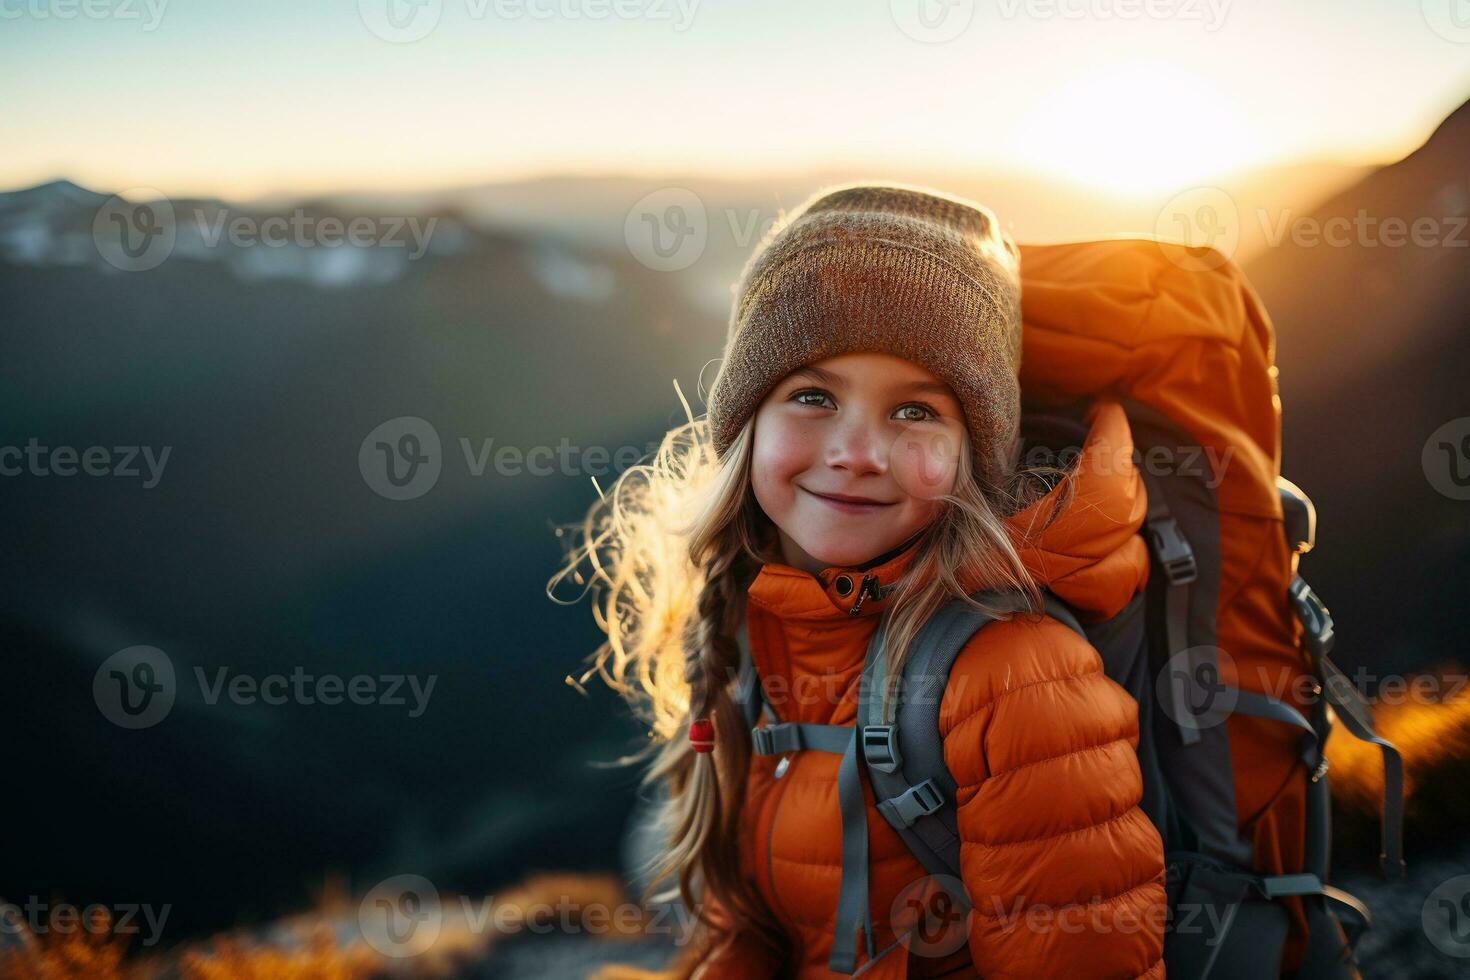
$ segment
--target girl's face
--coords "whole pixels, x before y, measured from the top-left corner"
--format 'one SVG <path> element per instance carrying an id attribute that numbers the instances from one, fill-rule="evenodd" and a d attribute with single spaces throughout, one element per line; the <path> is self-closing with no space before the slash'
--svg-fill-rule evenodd
<path id="1" fill-rule="evenodd" d="M 791 372 L 766 397 L 755 412 L 752 483 L 757 502 L 778 529 L 785 563 L 815 573 L 831 566 L 857 566 L 905 542 L 936 516 L 942 504 L 936 497 L 952 492 L 965 430 L 961 405 L 948 386 L 918 364 L 886 353 L 857 352 L 824 359 Z"/>

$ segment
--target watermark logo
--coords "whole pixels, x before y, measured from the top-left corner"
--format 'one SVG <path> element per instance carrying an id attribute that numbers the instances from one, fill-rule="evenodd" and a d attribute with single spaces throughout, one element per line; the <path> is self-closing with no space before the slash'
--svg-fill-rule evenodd
<path id="1" fill-rule="evenodd" d="M 1134 21 L 1141 19 L 1156 20 L 1199 21 L 1206 32 L 1214 33 L 1224 25 L 1230 6 L 1230 0 L 998 0 L 1000 15 L 1005 19 L 1013 19 L 1020 15 L 1039 20 L 1055 19 L 1105 21 L 1109 20 Z"/>
<path id="2" fill-rule="evenodd" d="M 439 892 L 427 878 L 414 874 L 401 874 L 381 881 L 365 895 L 359 906 L 358 917 L 360 930 L 365 940 L 374 950 L 388 957 L 401 958 L 419 955 L 430 949 L 440 934 L 443 917 Z"/>
<path id="3" fill-rule="evenodd" d="M 1470 0 L 1421 0 L 1421 12 L 1425 21 L 1432 31 L 1442 38 L 1456 44 L 1470 44 Z"/>
<path id="4" fill-rule="evenodd" d="M 958 950 L 967 943 L 970 908 L 963 882 L 955 876 L 936 873 L 909 883 L 897 895 L 890 908 L 890 922 L 903 943 L 913 954 L 929 958 L 941 958 Z"/>
<path id="5" fill-rule="evenodd" d="M 1421 455 L 1421 465 L 1431 486 L 1442 495 L 1455 500 L 1470 500 L 1470 415 L 1450 420 L 1435 430 L 1425 442 Z"/>
<path id="6" fill-rule="evenodd" d="M 1287 237 L 1298 248 L 1314 248 L 1324 244 L 1339 249 L 1354 246 L 1362 248 L 1401 248 L 1408 245 L 1419 248 L 1470 248 L 1466 232 L 1470 217 L 1450 214 L 1443 217 L 1420 215 L 1411 220 L 1400 215 L 1377 216 L 1360 207 L 1352 216 L 1335 215 L 1322 219 L 1312 215 L 1294 216 L 1290 209 L 1284 209 L 1274 218 L 1267 209 L 1259 209 L 1257 215 L 1262 234 L 1268 246 L 1277 248 Z"/>
<path id="7" fill-rule="evenodd" d="M 236 705 L 248 706 L 260 703 L 273 706 L 291 704 L 336 706 L 346 701 L 361 706 L 409 707 L 408 718 L 420 718 L 426 710 L 438 678 L 436 673 L 422 679 L 415 674 L 357 674 L 346 677 L 333 673 L 311 674 L 298 665 L 290 674 L 274 673 L 259 677 L 246 673 L 231 674 L 230 667 L 220 667 L 214 670 L 212 679 L 203 667 L 195 667 L 193 671 L 205 704 L 213 706 L 223 698 Z"/>
<path id="8" fill-rule="evenodd" d="M 113 267 L 129 272 L 146 271 L 157 267 L 178 250 L 181 230 L 192 233 L 187 244 L 215 250 L 223 244 L 239 249 L 259 247 L 271 248 L 334 249 L 345 245 L 357 248 L 404 248 L 408 261 L 416 261 L 426 253 L 439 218 L 433 216 L 423 220 L 415 216 L 357 216 L 346 219 L 333 215 L 314 215 L 299 207 L 287 214 L 257 215 L 232 213 L 230 208 L 195 206 L 181 214 L 175 204 L 152 188 L 135 188 L 107 200 L 94 215 L 93 240 L 98 254 Z"/>
<path id="9" fill-rule="evenodd" d="M 953 492 L 964 438 L 956 426 L 939 427 L 931 424 L 906 426 L 899 434 L 888 449 L 890 471 L 903 491 L 916 499 L 933 501 Z"/>
<path id="10" fill-rule="evenodd" d="M 1181 650 L 1171 656 L 1155 678 L 1155 696 L 1163 714 L 1182 729 L 1198 732 L 1223 724 L 1236 706 L 1238 695 L 1237 689 L 1224 683 L 1223 676 L 1236 677 L 1233 660 L 1227 652 L 1217 646 L 1201 645 Z"/>
<path id="11" fill-rule="evenodd" d="M 27 17 L 38 20 L 74 20 L 79 16 L 92 20 L 142 21 L 141 31 L 152 32 L 158 28 L 169 0 L 0 0 L 0 20 L 16 20 Z"/>
<path id="12" fill-rule="evenodd" d="M 938 44 L 953 40 L 965 31 L 973 20 L 975 9 L 974 0 L 890 0 L 890 13 L 896 25 L 909 38 L 923 43 Z"/>
<path id="13" fill-rule="evenodd" d="M 415 261 L 425 255 L 439 218 L 431 217 L 422 222 L 415 216 L 375 216 L 360 215 L 347 219 L 332 215 L 313 215 L 299 208 L 289 213 L 261 217 L 245 214 L 231 215 L 229 208 L 220 208 L 211 216 L 202 209 L 195 209 L 193 216 L 201 244 L 206 248 L 217 248 L 223 240 L 235 248 L 265 247 L 338 248 L 345 244 L 358 248 L 404 248 L 409 261 Z"/>
<path id="14" fill-rule="evenodd" d="M 135 187 L 113 196 L 99 208 L 95 215 L 92 229 L 95 248 L 104 260 L 114 267 L 127 272 L 147 271 L 161 265 L 172 253 L 176 243 L 177 233 L 174 208 L 168 198 L 154 188 Z"/>
<path id="15" fill-rule="evenodd" d="M 567 892 L 534 884 L 502 899 L 493 894 L 477 898 L 460 894 L 441 894 L 429 879 L 419 874 L 405 873 L 384 879 L 369 890 L 358 904 L 358 924 L 365 941 L 377 952 L 392 958 L 409 958 L 427 953 L 447 929 L 457 936 L 508 935 L 518 934 L 611 935 L 628 938 L 638 935 L 668 936 L 680 946 L 693 936 L 693 916 L 681 902 L 662 902 L 651 910 L 633 902 L 609 902 L 585 888 Z"/>
<path id="16" fill-rule="evenodd" d="M 465 0 L 463 14 L 469 21 L 480 21 L 492 16 L 499 20 L 604 20 L 611 16 L 626 20 L 672 21 L 675 32 L 686 31 L 692 23 L 699 0 Z M 443 11 L 443 0 L 359 0 L 359 16 L 365 26 L 376 36 L 392 43 L 410 43 L 424 38 L 440 24 Z"/>
<path id="17" fill-rule="evenodd" d="M 392 43 L 410 43 L 421 39 L 429 34 L 438 24 L 442 14 L 442 0 L 358 0 L 359 16 L 366 27 L 379 38 Z"/>
<path id="18" fill-rule="evenodd" d="M 359 449 L 359 469 L 367 485 L 381 496 L 391 500 L 406 500 L 420 498 L 436 485 L 442 469 L 442 448 L 437 430 L 425 419 L 414 416 L 403 416 L 381 423 L 365 437 Z"/>
<path id="19" fill-rule="evenodd" d="M 685 188 L 670 187 L 657 190 L 639 199 L 630 209 L 625 219 L 624 236 L 629 251 L 641 264 L 656 271 L 680 271 L 692 265 L 704 254 L 709 234 L 708 217 L 704 204 L 697 194 Z"/>
<path id="20" fill-rule="evenodd" d="M 1470 958 L 1470 873 L 1454 877 L 1442 883 L 1428 895 L 1421 909 L 1421 923 L 1427 937 L 1436 948 L 1447 955 L 1458 958 Z"/>
<path id="21" fill-rule="evenodd" d="M 1189 271 L 1206 271 L 1223 265 L 1233 257 L 1239 246 L 1241 227 L 1239 211 L 1233 198 L 1221 188 L 1212 186 L 1189 189 L 1174 196 L 1157 213 L 1155 224 L 1155 236 L 1160 239 L 1184 244 L 1182 249 L 1165 249 L 1166 256 L 1175 264 Z"/>
<path id="22" fill-rule="evenodd" d="M 478 443 L 463 435 L 456 440 L 468 475 L 479 479 L 490 473 L 505 478 L 568 476 L 608 477 L 618 474 L 657 452 L 660 442 L 654 439 L 641 445 L 627 444 L 615 447 L 574 445 L 563 436 L 556 445 L 542 444 L 527 447 L 506 443 L 498 444 L 494 437 L 479 438 Z M 406 415 L 378 425 L 359 446 L 359 467 L 366 484 L 380 496 L 397 501 L 420 498 L 436 485 L 446 459 L 438 432 L 428 420 Z"/>
<path id="23" fill-rule="evenodd" d="M 151 727 L 166 718 L 173 706 L 176 694 L 175 672 L 171 659 L 160 649 L 144 644 L 123 649 L 111 655 L 99 667 L 93 678 L 93 696 L 98 709 L 106 719 L 121 728 L 137 730 Z"/>
<path id="24" fill-rule="evenodd" d="M 259 676 L 222 667 L 209 671 L 196 665 L 192 672 L 203 704 L 213 707 L 223 701 L 240 706 L 323 705 L 334 706 L 347 702 L 355 705 L 407 708 L 408 718 L 418 718 L 425 714 L 439 675 L 389 674 L 344 676 L 332 673 L 313 674 L 298 665 L 288 673 L 273 673 Z M 101 714 L 110 722 L 124 729 L 144 729 L 158 724 L 168 716 L 176 700 L 179 684 L 171 658 L 157 647 L 138 645 L 121 650 L 106 659 L 93 676 L 93 698 Z"/>
<path id="25" fill-rule="evenodd" d="M 84 447 L 42 445 L 36 437 L 31 437 L 24 446 L 0 446 L 0 477 L 13 477 L 25 474 L 44 478 L 76 476 L 80 473 L 90 477 L 144 477 L 142 489 L 152 489 L 158 485 L 173 448 L 165 444 L 159 453 L 151 446 L 128 445 L 111 447 L 96 445 Z M 139 469 L 137 463 L 140 458 L 146 469 L 146 474 Z"/>
<path id="26" fill-rule="evenodd" d="M 1436 198 L 1447 213 L 1440 215 L 1376 215 L 1361 207 L 1352 214 L 1327 215 L 1297 214 L 1291 209 L 1254 208 L 1252 213 L 1263 245 L 1271 249 L 1287 244 L 1302 249 L 1323 247 L 1376 249 L 1421 248 L 1470 248 L 1470 216 L 1464 215 L 1465 197 L 1454 185 Z M 1246 218 L 1228 193 L 1217 187 L 1196 187 L 1173 196 L 1156 215 L 1155 237 L 1175 245 L 1164 249 L 1170 261 L 1192 272 L 1217 268 L 1234 257 L 1240 246 Z"/>
<path id="27" fill-rule="evenodd" d="M 31 894 L 24 906 L 9 902 L 0 902 L 0 937 L 43 936 L 48 934 L 69 935 L 79 931 L 101 936 L 128 936 L 140 934 L 140 924 L 149 928 L 140 943 L 145 947 L 151 947 L 159 942 L 172 907 L 169 903 L 156 907 L 150 904 L 125 903 L 113 905 L 91 904 L 82 908 L 63 902 L 52 905 Z M 0 940 L 0 950 L 9 944 Z"/>

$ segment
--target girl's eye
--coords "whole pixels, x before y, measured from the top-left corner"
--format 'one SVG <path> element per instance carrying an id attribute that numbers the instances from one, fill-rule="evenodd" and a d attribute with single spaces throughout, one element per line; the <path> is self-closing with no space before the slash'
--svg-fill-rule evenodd
<path id="1" fill-rule="evenodd" d="M 897 409 L 895 415 L 906 412 L 919 413 L 900 418 L 901 422 L 918 422 L 932 420 L 936 420 L 940 417 L 940 413 L 928 405 L 921 403 L 909 403 Z M 805 389 L 794 393 L 791 397 L 799 403 L 816 407 L 823 407 L 824 402 L 831 403 L 831 398 L 826 392 L 818 389 Z M 816 399 L 811 402 L 805 399 Z"/>
<path id="2" fill-rule="evenodd" d="M 821 403 L 820 399 L 830 400 L 829 396 L 824 392 L 812 388 L 796 392 L 792 397 L 801 404 L 808 405 L 815 407 L 821 407 Z M 805 398 L 815 398 L 820 401 L 804 401 Z"/>
<path id="3" fill-rule="evenodd" d="M 902 407 L 897 411 L 900 413 L 908 411 L 913 411 L 922 413 L 916 416 L 911 416 L 901 419 L 902 421 L 913 422 L 925 421 L 931 418 L 938 419 L 938 413 L 926 405 L 915 403 L 911 403 Z"/>

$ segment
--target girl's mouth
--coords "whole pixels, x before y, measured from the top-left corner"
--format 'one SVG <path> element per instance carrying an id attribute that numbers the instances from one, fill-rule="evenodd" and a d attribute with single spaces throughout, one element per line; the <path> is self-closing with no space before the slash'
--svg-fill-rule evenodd
<path id="1" fill-rule="evenodd" d="M 845 513 L 863 514 L 873 512 L 893 505 L 893 502 L 883 502 L 860 498 L 826 495 L 800 487 L 798 488 L 836 509 Z"/>

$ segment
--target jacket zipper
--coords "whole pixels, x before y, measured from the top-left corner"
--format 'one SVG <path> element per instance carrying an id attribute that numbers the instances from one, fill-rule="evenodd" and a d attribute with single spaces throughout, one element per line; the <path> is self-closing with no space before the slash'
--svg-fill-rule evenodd
<path id="1" fill-rule="evenodd" d="M 766 866 L 767 890 L 772 898 L 772 903 L 783 919 L 789 918 L 776 890 L 774 872 L 774 831 L 780 807 L 786 790 L 790 783 L 791 771 L 799 760 L 800 753 L 794 753 L 785 757 L 791 760 L 786 773 L 777 782 L 781 784 L 775 790 L 775 796 L 770 805 L 770 817 L 766 824 L 765 842 L 767 855 Z"/>
<path id="2" fill-rule="evenodd" d="M 766 832 L 764 836 L 766 853 L 765 869 L 766 891 L 771 897 L 771 904 L 783 919 L 788 917 L 776 891 L 774 872 L 774 857 L 773 836 L 780 805 L 790 781 L 791 770 L 801 753 L 797 752 L 782 756 L 782 760 L 777 762 L 778 768 L 782 761 L 787 761 L 786 771 L 773 781 L 777 784 L 773 789 L 773 795 L 766 801 L 764 809 L 770 814 L 763 822 Z M 773 708 L 774 721 L 778 722 L 782 720 Z M 760 868 L 760 861 L 755 866 Z"/>
<path id="3" fill-rule="evenodd" d="M 874 598 L 878 598 L 878 584 L 876 574 L 869 573 L 864 575 L 858 590 L 856 601 L 849 611 L 849 615 L 857 615 L 866 597 L 871 594 Z"/>

